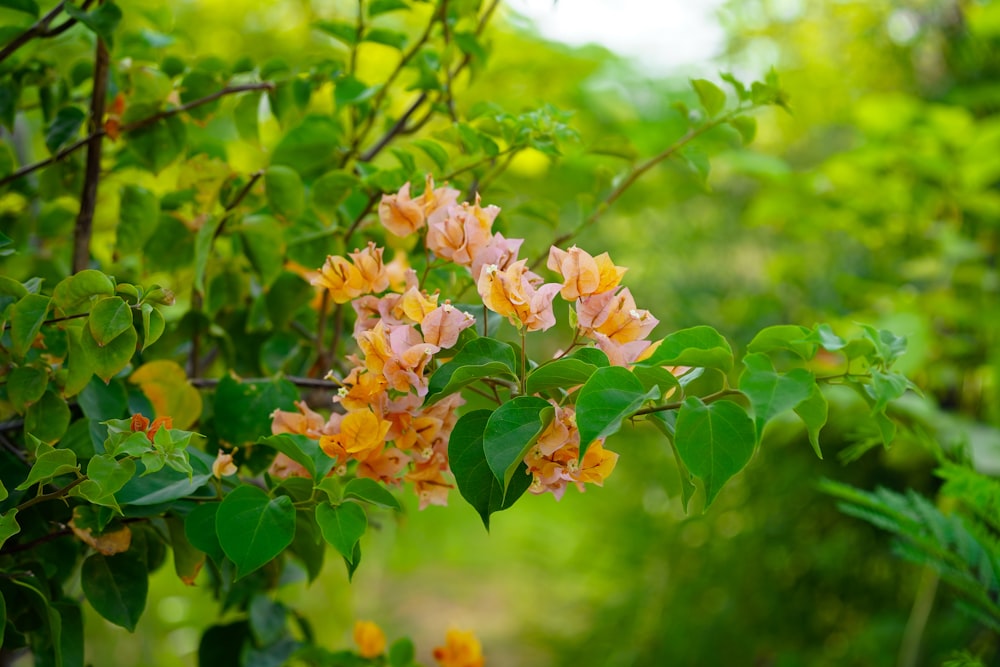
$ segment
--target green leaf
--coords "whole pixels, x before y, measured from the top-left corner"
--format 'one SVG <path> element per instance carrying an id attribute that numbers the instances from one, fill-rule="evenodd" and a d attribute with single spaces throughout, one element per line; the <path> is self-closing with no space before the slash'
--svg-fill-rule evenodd
<path id="1" fill-rule="evenodd" d="M 220 504 L 216 518 L 216 530 L 220 544 L 227 557 L 236 565 L 238 580 L 272 560 L 292 542 L 295 530 L 295 510 L 291 499 L 286 496 L 271 499 L 266 492 L 255 486 L 241 485 L 229 493 Z"/>
<path id="2" fill-rule="evenodd" d="M 389 490 L 372 479 L 359 477 L 351 480 L 344 486 L 343 499 L 354 498 L 388 509 L 402 511 L 402 507 L 399 502 Z"/>
<path id="3" fill-rule="evenodd" d="M 132 310 L 122 298 L 114 296 L 99 300 L 94 306 L 88 319 L 88 325 L 93 338 L 99 346 L 103 347 L 127 330 L 133 327 Z"/>
<path id="4" fill-rule="evenodd" d="M 95 611 L 112 623 L 133 632 L 145 608 L 148 590 L 149 576 L 145 558 L 134 549 L 110 557 L 95 552 L 83 562 L 80 573 L 82 588 L 85 596 Z"/>
<path id="5" fill-rule="evenodd" d="M 813 359 L 817 351 L 817 344 L 809 339 L 810 330 L 805 327 L 794 325 L 779 325 L 764 328 L 752 339 L 748 346 L 748 352 L 768 353 L 777 350 L 788 350 L 805 360 Z"/>
<path id="6" fill-rule="evenodd" d="M 681 492 L 682 506 L 686 513 L 690 501 L 697 489 L 692 479 L 691 473 L 686 466 L 677 449 L 675 441 L 676 411 L 663 411 L 650 414 L 649 419 L 667 438 L 677 466 Z"/>
<path id="7" fill-rule="evenodd" d="M 77 20 L 105 41 L 109 46 L 113 46 L 113 33 L 122 18 L 122 13 L 120 9 L 115 3 L 108 1 L 100 4 L 97 8 L 88 12 L 68 2 L 64 5 L 64 10 L 73 18 Z"/>
<path id="8" fill-rule="evenodd" d="M 96 379 L 92 379 L 82 391 L 78 399 L 79 404 L 83 412 L 88 418 L 99 421 L 124 418 L 128 406 L 126 391 L 123 385 L 119 381 L 106 384 Z"/>
<path id="9" fill-rule="evenodd" d="M 148 347 L 157 341 L 162 335 L 165 330 L 165 319 L 158 309 L 149 303 L 144 303 L 140 306 L 142 322 L 142 340 L 141 351 L 145 351 Z"/>
<path id="10" fill-rule="evenodd" d="M 876 359 L 881 362 L 888 369 L 906 350 L 907 345 L 906 336 L 898 336 L 889 330 L 877 330 L 868 325 L 861 325 L 863 337 L 871 342 L 874 346 Z"/>
<path id="11" fill-rule="evenodd" d="M 373 28 L 364 34 L 363 39 L 365 41 L 382 44 L 400 50 L 404 48 L 408 40 L 408 35 L 404 32 L 396 31 L 383 28 Z"/>
<path id="12" fill-rule="evenodd" d="M 180 100 L 183 105 L 210 96 L 219 90 L 220 84 L 216 75 L 202 70 L 195 69 L 185 75 L 180 84 Z M 188 114 L 194 119 L 205 121 L 216 111 L 219 105 L 218 99 L 211 102 L 201 104 L 188 110 Z"/>
<path id="13" fill-rule="evenodd" d="M 195 271 L 194 284 L 196 290 L 204 295 L 205 289 L 204 278 L 215 237 L 224 220 L 224 216 L 216 216 L 206 221 L 196 232 L 194 243 L 194 267 Z"/>
<path id="14" fill-rule="evenodd" d="M 564 358 L 543 365 L 528 374 L 526 385 L 528 395 L 533 394 L 555 388 L 568 390 L 576 386 L 584 384 L 593 374 L 597 370 L 597 366 L 574 358 Z"/>
<path id="15" fill-rule="evenodd" d="M 214 421 L 218 438 L 231 446 L 240 446 L 257 441 L 259 437 L 271 432 L 271 413 L 276 409 L 291 411 L 296 409 L 294 404 L 298 397 L 298 392 L 294 385 L 283 379 L 267 382 L 242 382 L 229 375 L 222 377 L 217 387 L 214 402 Z"/>
<path id="16" fill-rule="evenodd" d="M 714 368 L 727 372 L 732 369 L 733 355 L 729 343 L 714 328 L 703 325 L 677 331 L 665 338 L 654 351 L 650 357 L 637 364 L 641 365 L 653 366 L 674 365 Z"/>
<path id="17" fill-rule="evenodd" d="M 271 163 L 275 165 L 286 165 L 296 170 L 306 179 L 315 178 L 336 165 L 338 155 L 342 149 L 341 142 L 341 133 L 333 119 L 328 117 L 311 115 L 307 117 L 296 127 L 287 132 L 275 148 Z"/>
<path id="18" fill-rule="evenodd" d="M 233 117 L 238 134 L 243 140 L 255 143 L 259 143 L 259 113 L 261 93 L 250 93 L 240 96 L 234 108 Z"/>
<path id="19" fill-rule="evenodd" d="M 287 220 L 293 220 L 301 214 L 304 208 L 304 187 L 299 173 L 288 167 L 277 165 L 273 165 L 266 170 L 264 177 L 265 190 L 269 207 L 274 214 Z"/>
<path id="20" fill-rule="evenodd" d="M 314 581 L 321 574 L 326 552 L 326 544 L 322 537 L 313 512 L 297 511 L 296 516 L 296 532 L 290 549 L 302 562 L 305 567 L 310 582 Z"/>
<path id="21" fill-rule="evenodd" d="M 355 175 L 343 170 L 336 170 L 325 173 L 312 184 L 311 193 L 311 202 L 314 209 L 327 220 L 331 221 L 335 219 L 339 208 L 350 195 L 361 187 L 360 181 Z"/>
<path id="22" fill-rule="evenodd" d="M 490 469 L 506 493 L 515 472 L 532 446 L 545 429 L 553 417 L 554 409 L 549 402 L 537 397 L 520 396 L 505 403 L 490 415 L 483 436 L 483 448 Z"/>
<path id="23" fill-rule="evenodd" d="M 427 139 L 417 139 L 411 143 L 430 157 L 441 172 L 447 171 L 450 161 L 449 155 L 443 146 L 437 142 Z"/>
<path id="24" fill-rule="evenodd" d="M 107 454 L 93 456 L 88 463 L 86 473 L 88 480 L 70 490 L 71 496 L 84 498 L 95 504 L 120 509 L 114 494 L 120 491 L 135 474 L 137 465 L 134 460 L 128 458 L 117 460 L 112 456 Z"/>
<path id="25" fill-rule="evenodd" d="M 216 517 L 220 503 L 208 502 L 198 506 L 185 517 L 184 524 L 185 535 L 190 543 L 196 548 L 204 552 L 217 564 L 221 564 L 225 556 L 216 531 Z"/>
<path id="26" fill-rule="evenodd" d="M 656 400 L 660 395 L 659 387 L 655 386 L 647 390 L 634 374 L 622 367 L 611 367 L 598 369 L 580 391 L 576 406 L 576 419 L 580 434 L 580 460 L 594 440 L 608 437 L 619 430 L 623 420 L 631 416 L 648 400 Z"/>
<path id="27" fill-rule="evenodd" d="M 85 303 L 95 296 L 113 296 L 115 292 L 115 285 L 107 275 L 99 271 L 91 269 L 87 269 L 68 277 L 57 284 L 52 295 L 52 304 L 66 315 L 75 314 L 78 307 Z"/>
<path id="28" fill-rule="evenodd" d="M 569 355 L 567 358 L 580 360 L 600 368 L 604 368 L 610 366 L 610 362 L 606 353 L 595 347 L 584 347 L 578 349 Z"/>
<path id="29" fill-rule="evenodd" d="M 275 218 L 267 215 L 255 215 L 245 218 L 239 228 L 248 258 L 264 284 L 270 285 L 281 272 L 284 264 L 285 245 L 284 238 L 280 224 Z"/>
<path id="30" fill-rule="evenodd" d="M 403 637 L 393 642 L 388 651 L 388 658 L 390 667 L 413 667 L 415 658 L 415 649 L 413 643 L 409 638 Z"/>
<path id="31" fill-rule="evenodd" d="M 185 149 L 187 138 L 186 124 L 178 115 L 173 115 L 124 134 L 126 144 L 136 158 L 140 165 L 157 174 L 181 156 Z M 156 112 L 146 108 L 139 117 L 151 115 Z"/>
<path id="32" fill-rule="evenodd" d="M 828 403 L 819 386 L 814 384 L 809 396 L 794 408 L 795 413 L 800 417 L 806 426 L 809 440 L 812 447 L 818 458 L 823 458 L 819 442 L 819 432 L 826 423 L 828 416 Z"/>
<path id="33" fill-rule="evenodd" d="M 355 564 L 356 548 L 359 541 L 367 529 L 367 518 L 363 509 L 355 503 L 344 503 L 336 506 L 320 503 L 316 508 L 316 519 L 325 540 L 339 552 L 348 563 Z"/>
<path id="34" fill-rule="evenodd" d="M 756 119 L 749 116 L 737 116 L 728 122 L 740 135 L 744 145 L 750 145 L 756 136 L 757 126 Z"/>
<path id="35" fill-rule="evenodd" d="M 60 646 L 58 650 L 61 654 L 63 667 L 84 665 L 84 643 L 82 610 L 76 600 L 62 599 L 53 602 L 52 607 L 59 614 L 61 627 L 59 639 Z"/>
<path id="36" fill-rule="evenodd" d="M 342 21 L 317 21 L 312 25 L 317 29 L 344 43 L 346 46 L 355 46 L 358 42 L 358 31 L 355 24 Z"/>
<path id="37" fill-rule="evenodd" d="M 81 333 L 80 347 L 94 373 L 107 382 L 127 366 L 135 351 L 138 340 L 137 331 L 130 325 L 128 329 L 103 346 L 96 341 L 89 327 L 83 329 Z"/>
<path id="38" fill-rule="evenodd" d="M 0 7 L 6 8 L 27 13 L 36 18 L 38 17 L 40 9 L 36 2 L 33 0 L 0 0 Z"/>
<path id="39" fill-rule="evenodd" d="M 865 390 L 874 401 L 872 408 L 873 413 L 883 412 L 888 404 L 904 395 L 913 385 L 906 377 L 899 373 L 885 372 L 872 368 L 871 373 L 872 382 L 865 386 Z"/>
<path id="40" fill-rule="evenodd" d="M 250 628 L 258 646 L 267 646 L 279 640 L 285 634 L 288 611 L 283 603 L 272 601 L 265 593 L 258 593 L 252 596 L 248 609 Z"/>
<path id="41" fill-rule="evenodd" d="M 341 109 L 348 106 L 357 105 L 373 97 L 378 91 L 378 86 L 369 86 L 363 82 L 351 76 L 347 76 L 337 81 L 334 93 L 334 99 L 337 109 Z"/>
<path id="42" fill-rule="evenodd" d="M 6 386 L 9 399 L 17 412 L 23 413 L 26 407 L 40 399 L 44 394 L 49 382 L 48 373 L 41 369 L 31 366 L 21 366 L 12 370 L 7 377 Z"/>
<path id="43" fill-rule="evenodd" d="M 656 366 L 647 367 L 645 366 L 635 366 L 632 370 L 633 375 L 640 381 L 646 390 L 650 390 L 655 387 L 659 388 L 660 392 L 660 398 L 665 399 L 675 391 L 681 388 L 681 383 L 675 375 L 664 367 Z"/>
<path id="44" fill-rule="evenodd" d="M 847 346 L 847 343 L 841 338 L 835 334 L 830 326 L 826 324 L 818 324 L 810 334 L 808 340 L 817 344 L 825 350 L 829 352 L 835 352 L 841 350 Z"/>
<path id="45" fill-rule="evenodd" d="M 281 434 L 258 439 L 257 443 L 271 447 L 283 453 L 296 462 L 303 466 L 310 474 L 315 482 L 319 483 L 329 472 L 333 467 L 335 460 L 326 454 L 320 447 L 317 441 L 306 436 L 297 434 Z"/>
<path id="46" fill-rule="evenodd" d="M 64 436 L 69 425 L 71 417 L 70 409 L 65 400 L 54 392 L 50 386 L 39 400 L 28 407 L 25 416 L 25 432 L 33 435 L 43 442 L 51 443 L 57 441 Z"/>
<path id="47" fill-rule="evenodd" d="M 691 84 L 699 98 L 700 102 L 707 112 L 709 116 L 714 116 L 725 107 L 726 96 L 723 90 L 710 81 L 703 79 L 692 79 Z"/>
<path id="48" fill-rule="evenodd" d="M 159 221 L 160 213 L 160 205 L 159 200 L 153 192 L 136 185 L 126 185 L 121 188 L 119 217 L 116 246 L 119 253 L 127 254 L 140 252 L 145 244 L 153 234 Z"/>
<path id="49" fill-rule="evenodd" d="M 753 453 L 756 441 L 754 424 L 744 409 L 734 402 L 723 400 L 707 405 L 695 396 L 684 401 L 677 417 L 675 436 L 676 451 L 691 473 L 702 480 L 705 487 L 707 508 L 727 481 L 746 466 Z"/>
<path id="50" fill-rule="evenodd" d="M 13 353 L 15 357 L 23 357 L 28 351 L 40 331 L 48 313 L 51 298 L 36 294 L 27 294 L 11 307 L 9 318 L 10 322 L 10 333 Z"/>
<path id="51" fill-rule="evenodd" d="M 428 391 L 424 404 L 429 405 L 443 398 L 458 391 L 467 385 L 480 379 L 491 377 L 498 377 L 517 380 L 517 356 L 512 346 L 508 343 L 485 337 L 479 337 L 471 340 L 448 362 L 439 367 L 429 380 Z"/>
<path id="52" fill-rule="evenodd" d="M 204 632 L 199 643 L 197 665 L 204 667 L 247 667 L 241 655 L 245 646 L 250 649 L 252 640 L 249 631 L 249 624 L 245 619 L 224 625 L 216 625 L 209 628 Z"/>
<path id="53" fill-rule="evenodd" d="M 369 17 L 374 17 L 386 13 L 398 10 L 406 10 L 410 9 L 408 3 L 401 0 L 372 0 L 368 6 L 368 13 Z"/>
<path id="54" fill-rule="evenodd" d="M 816 385 L 814 377 L 806 370 L 797 368 L 783 374 L 776 372 L 769 358 L 761 353 L 747 354 L 743 361 L 746 368 L 740 379 L 739 389 L 748 397 L 753 408 L 758 442 L 768 421 L 782 412 L 793 409 L 810 397 L 813 389 Z"/>
<path id="55" fill-rule="evenodd" d="M 80 128 L 86 118 L 86 113 L 78 107 L 73 106 L 61 107 L 50 124 L 46 132 L 45 143 L 50 152 L 54 154 L 71 141 L 78 137 Z"/>
<path id="56" fill-rule="evenodd" d="M 205 553 L 192 545 L 185 534 L 185 522 L 180 518 L 168 515 L 165 519 L 169 537 L 170 545 L 173 552 L 173 557 L 175 572 L 186 585 L 194 585 L 195 579 L 205 563 Z"/>
<path id="57" fill-rule="evenodd" d="M 21 529 L 16 519 L 18 510 L 15 506 L 0 515 L 0 549 L 9 538 L 19 533 Z"/>
<path id="58" fill-rule="evenodd" d="M 127 482 L 115 495 L 121 505 L 148 506 L 171 502 L 194 494 L 208 483 L 212 476 L 210 464 L 206 459 L 207 455 L 197 456 L 194 448 L 189 448 L 189 462 L 192 470 L 190 474 L 173 469 L 162 469 L 153 474 L 145 474 L 145 468 L 136 469 L 138 474 L 130 478 Z"/>
<path id="59" fill-rule="evenodd" d="M 492 410 L 476 410 L 461 416 L 456 423 L 449 440 L 448 448 L 450 465 L 461 495 L 477 511 L 488 531 L 491 514 L 509 508 L 525 492 L 532 482 L 532 477 L 527 474 L 527 467 L 522 461 L 516 469 L 506 492 L 500 482 L 491 470 L 484 449 L 484 435 Z"/>
<path id="60" fill-rule="evenodd" d="M 47 482 L 57 476 L 72 473 L 80 470 L 75 452 L 67 449 L 57 449 L 41 445 L 47 448 L 40 454 L 32 466 L 26 479 L 15 488 L 19 490 L 25 490 L 36 484 Z"/>

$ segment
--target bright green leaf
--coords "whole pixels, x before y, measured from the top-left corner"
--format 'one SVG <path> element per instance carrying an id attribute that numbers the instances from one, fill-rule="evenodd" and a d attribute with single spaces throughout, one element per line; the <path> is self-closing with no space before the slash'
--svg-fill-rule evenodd
<path id="1" fill-rule="evenodd" d="M 52 295 L 52 304 L 66 315 L 75 314 L 79 306 L 96 296 L 113 296 L 115 292 L 115 285 L 107 275 L 99 271 L 91 269 L 87 269 L 64 279 L 57 284 Z"/>
<path id="2" fill-rule="evenodd" d="M 274 214 L 286 220 L 293 220 L 301 214 L 304 208 L 304 187 L 299 173 L 288 167 L 277 165 L 273 165 L 266 170 L 264 177 L 265 190 L 269 206 Z"/>
<path id="3" fill-rule="evenodd" d="M 98 346 L 104 347 L 127 330 L 133 327 L 132 312 L 127 303 L 120 297 L 114 296 L 99 300 L 94 306 L 88 319 L 88 325 L 90 332 Z"/>
<path id="4" fill-rule="evenodd" d="M 576 386 L 584 384 L 593 374 L 597 370 L 596 366 L 574 358 L 564 358 L 543 365 L 528 374 L 527 383 L 527 394 L 533 394 L 555 388 L 568 390 Z"/>
<path id="5" fill-rule="evenodd" d="M 367 518 L 363 509 L 355 503 L 345 503 L 335 506 L 322 503 L 316 506 L 316 519 L 324 539 L 340 553 L 349 563 L 354 564 L 355 547 L 367 528 Z"/>
<path id="6" fill-rule="evenodd" d="M 755 426 L 743 407 L 725 399 L 706 406 L 698 397 L 691 397 L 685 401 L 677 416 L 675 438 L 677 452 L 691 473 L 702 480 L 705 487 L 707 508 L 727 481 L 746 466 L 754 451 L 756 440 Z"/>
<path id="7" fill-rule="evenodd" d="M 758 442 L 766 423 L 779 414 L 795 408 L 801 403 L 809 398 L 816 383 L 812 374 L 801 368 L 793 369 L 787 373 L 776 372 L 769 358 L 761 353 L 747 354 L 743 361 L 746 369 L 740 378 L 739 389 L 748 397 L 753 408 Z"/>
<path id="8" fill-rule="evenodd" d="M 608 437 L 619 430 L 623 421 L 635 413 L 646 401 L 657 399 L 660 395 L 659 386 L 654 386 L 648 391 L 633 373 L 622 367 L 613 366 L 598 369 L 581 389 L 576 403 L 576 419 L 580 434 L 580 459 L 595 440 Z"/>
<path id="9" fill-rule="evenodd" d="M 723 90 L 710 81 L 703 79 L 693 79 L 691 84 L 699 98 L 700 102 L 707 112 L 709 116 L 714 116 L 725 107 L 726 96 Z"/>
<path id="10" fill-rule="evenodd" d="M 813 359 L 817 350 L 817 344 L 809 339 L 810 330 L 805 327 L 794 325 L 778 325 L 764 328 L 752 339 L 747 348 L 749 352 L 769 353 L 778 350 L 788 350 L 805 360 Z"/>
<path id="11" fill-rule="evenodd" d="M 27 352 L 40 331 L 48 313 L 50 302 L 49 297 L 36 294 L 27 294 L 11 307 L 9 316 L 10 324 L 10 332 L 13 354 L 17 357 L 23 357 Z"/>
<path id="12" fill-rule="evenodd" d="M 25 490 L 36 484 L 47 482 L 57 476 L 72 473 L 79 470 L 75 452 L 65 449 L 48 448 L 45 452 L 41 453 L 32 466 L 26 479 L 15 488 L 19 490 Z"/>
<path id="13" fill-rule="evenodd" d="M 295 510 L 291 499 L 286 496 L 271 499 L 266 492 L 255 486 L 241 485 L 229 493 L 220 504 L 216 517 L 216 529 L 220 544 L 227 557 L 236 565 L 237 578 L 241 578 L 272 560 L 292 542 L 295 530 Z"/>
<path id="14" fill-rule="evenodd" d="M 122 19 L 121 9 L 114 3 L 110 1 L 101 3 L 94 9 L 88 12 L 68 2 L 64 6 L 64 11 L 73 18 L 77 20 L 105 41 L 110 47 L 113 43 L 113 33 Z"/>
<path id="15" fill-rule="evenodd" d="M 814 384 L 809 396 L 794 408 L 795 413 L 800 417 L 806 426 L 809 440 L 817 456 L 821 459 L 823 458 L 819 440 L 819 432 L 826 423 L 828 416 L 828 402 L 818 385 Z"/>
<path id="16" fill-rule="evenodd" d="M 6 8 L 27 13 L 36 18 L 38 17 L 40 9 L 37 3 L 33 0 L 0 0 L 0 7 Z"/>
<path id="17" fill-rule="evenodd" d="M 448 395 L 455 393 L 468 384 L 483 378 L 494 377 L 516 380 L 517 356 L 512 346 L 504 342 L 485 337 L 479 337 L 471 340 L 448 362 L 439 367 L 430 378 L 428 392 L 425 402 L 428 406 Z"/>
<path id="18" fill-rule="evenodd" d="M 677 331 L 665 338 L 648 358 L 637 363 L 650 366 L 673 365 L 715 368 L 728 372 L 733 366 L 733 355 L 729 343 L 714 328 L 703 325 Z"/>
<path id="19" fill-rule="evenodd" d="M 348 481 L 344 488 L 343 499 L 354 498 L 388 509 L 402 511 L 402 507 L 399 502 L 391 492 L 373 479 L 359 477 Z"/>
<path id="20" fill-rule="evenodd" d="M 106 344 L 101 346 L 94 338 L 89 327 L 83 329 L 80 336 L 81 349 L 86 356 L 90 366 L 97 375 L 106 382 L 127 366 L 135 351 L 139 336 L 131 324 L 128 329 Z"/>
<path id="21" fill-rule="evenodd" d="M 386 13 L 398 10 L 407 10 L 411 7 L 403 0 L 372 0 L 368 6 L 368 13 L 369 17 L 374 17 Z"/>
<path id="22" fill-rule="evenodd" d="M 6 386 L 9 399 L 17 412 L 22 412 L 31 404 L 38 400 L 43 396 L 48 385 L 49 377 L 45 370 L 31 366 L 22 366 L 13 369 L 7 377 Z"/>
<path id="23" fill-rule="evenodd" d="M 523 462 L 516 468 L 506 493 L 503 487 L 491 470 L 484 449 L 484 435 L 492 410 L 476 410 L 461 416 L 456 423 L 449 440 L 448 448 L 450 465 L 461 495 L 477 511 L 488 531 L 491 514 L 509 508 L 530 486 L 532 478 L 527 472 L 527 467 Z"/>
<path id="24" fill-rule="evenodd" d="M 160 215 L 160 202 L 156 195 L 151 191 L 136 185 L 129 184 L 122 187 L 121 192 L 116 246 L 119 253 L 126 254 L 140 252 L 145 244 L 153 234 L 159 221 Z"/>
<path id="25" fill-rule="evenodd" d="M 33 435 L 43 442 L 51 443 L 57 441 L 64 436 L 69 425 L 71 417 L 70 408 L 64 399 L 54 392 L 51 385 L 39 400 L 30 405 L 25 414 L 25 432 Z"/>
<path id="26" fill-rule="evenodd" d="M 549 402 L 537 397 L 519 396 L 505 403 L 490 415 L 483 436 L 483 448 L 490 469 L 506 494 L 515 472 L 532 446 L 545 429 L 553 417 L 554 409 Z"/>

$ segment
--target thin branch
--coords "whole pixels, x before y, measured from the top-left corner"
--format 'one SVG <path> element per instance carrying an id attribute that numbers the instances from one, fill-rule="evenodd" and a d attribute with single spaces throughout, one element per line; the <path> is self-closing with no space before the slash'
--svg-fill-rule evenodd
<path id="1" fill-rule="evenodd" d="M 82 475 L 77 478 L 63 487 L 49 493 L 38 495 L 19 504 L 15 509 L 20 512 L 36 504 L 50 500 L 62 498 L 66 496 L 71 489 L 81 484 L 88 479 L 86 476 Z"/>
<path id="2" fill-rule="evenodd" d="M 202 98 L 192 101 L 180 106 L 168 108 L 150 116 L 119 127 L 119 133 L 124 133 L 140 129 L 156 122 L 187 111 L 202 105 L 209 103 L 227 95 L 256 90 L 272 90 L 275 85 L 271 82 L 242 84 L 228 87 Z M 97 135 L 104 136 L 106 133 L 102 126 L 92 134 L 73 143 L 48 158 L 24 167 L 0 179 L 0 187 L 47 166 L 61 160 L 85 146 Z"/>
<path id="3" fill-rule="evenodd" d="M 372 208 L 379 199 L 381 193 L 376 193 L 371 195 L 370 195 L 366 205 L 356 217 L 345 233 L 343 238 L 346 246 L 348 244 L 351 237 L 359 227 L 361 223 L 371 210 Z"/>
<path id="4" fill-rule="evenodd" d="M 654 406 L 637 411 L 632 416 L 638 416 L 682 408 L 683 402 L 674 402 L 656 406 Z M 701 400 L 707 404 L 728 396 L 742 394 L 739 390 L 729 388 L 725 388 L 717 392 L 701 397 Z"/>
<path id="5" fill-rule="evenodd" d="M 753 108 L 738 107 L 719 117 L 696 128 L 689 129 L 681 138 L 660 153 L 650 158 L 635 168 L 598 204 L 590 215 L 573 229 L 558 237 L 553 241 L 552 246 L 560 246 L 573 239 L 593 224 L 643 175 L 655 166 L 674 155 L 690 142 L 712 129 L 730 121 L 735 117 Z M 547 251 L 535 259 L 530 265 L 533 270 L 544 261 L 548 255 Z"/>
<path id="6" fill-rule="evenodd" d="M 77 314 L 50 319 L 42 322 L 42 326 L 44 326 L 59 323 L 65 321 L 88 317 L 90 313 L 80 313 Z M 11 327 L 11 322 L 6 322 L 0 331 L 4 331 Z"/>
<path id="7" fill-rule="evenodd" d="M 34 38 L 42 38 L 59 34 L 77 21 L 71 18 L 56 28 L 59 32 L 49 31 L 49 25 L 63 10 L 67 0 L 62 0 L 51 10 L 25 31 L 16 37 L 0 50 L 0 63 Z"/>
<path id="8" fill-rule="evenodd" d="M 343 384 L 335 380 L 322 379 L 294 376 L 282 376 L 283 379 L 297 386 L 302 387 L 324 389 L 337 389 Z M 220 383 L 220 378 L 192 378 L 188 380 L 192 386 L 199 388 L 211 388 L 216 386 Z M 265 383 L 274 381 L 275 378 L 239 378 L 242 383 Z"/>
<path id="9" fill-rule="evenodd" d="M 87 268 L 90 261 L 90 245 L 93 219 L 96 208 L 101 166 L 103 127 L 107 89 L 109 61 L 109 54 L 104 40 L 98 37 L 96 41 L 93 80 L 90 107 L 89 129 L 91 134 L 87 146 L 87 154 L 83 186 L 80 201 L 80 208 L 74 229 L 74 246 L 72 266 L 73 273 L 77 273 Z"/>

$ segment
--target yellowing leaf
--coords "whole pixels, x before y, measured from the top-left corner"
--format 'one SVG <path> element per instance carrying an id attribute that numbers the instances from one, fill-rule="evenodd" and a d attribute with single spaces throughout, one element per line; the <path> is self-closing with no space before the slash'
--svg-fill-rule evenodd
<path id="1" fill-rule="evenodd" d="M 200 393 L 188 382 L 184 370 L 175 362 L 168 360 L 156 360 L 145 364 L 131 374 L 130 382 L 137 384 L 153 405 L 157 417 L 172 416 L 174 428 L 187 429 L 197 421 L 202 411 L 202 399 Z"/>

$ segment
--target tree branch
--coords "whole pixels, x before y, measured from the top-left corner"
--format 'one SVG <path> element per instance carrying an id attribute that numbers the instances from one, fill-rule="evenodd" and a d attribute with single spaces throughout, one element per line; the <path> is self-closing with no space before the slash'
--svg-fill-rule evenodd
<path id="1" fill-rule="evenodd" d="M 104 40 L 98 37 L 96 41 L 92 92 L 91 96 L 89 128 L 91 133 L 87 146 L 87 157 L 79 210 L 74 231 L 74 246 L 72 266 L 72 272 L 77 273 L 87 268 L 90 258 L 90 246 L 93 218 L 96 207 L 101 164 L 103 129 L 108 76 L 109 56 Z"/>
<path id="2" fill-rule="evenodd" d="M 312 378 L 296 376 L 283 376 L 283 379 L 297 386 L 302 387 L 324 389 L 336 389 L 342 386 L 342 383 L 332 380 Z M 220 378 L 192 378 L 188 380 L 192 386 L 200 388 L 209 388 L 217 386 L 220 382 Z M 275 378 L 240 378 L 240 381 L 246 383 L 264 383 L 273 381 Z"/>
<path id="3" fill-rule="evenodd" d="M 209 103 L 227 95 L 257 90 L 272 90 L 275 85 L 271 82 L 262 82 L 236 85 L 228 87 L 202 98 L 197 99 L 180 106 L 168 108 L 150 116 L 119 127 L 120 134 L 143 128 L 156 122 L 187 111 L 202 105 Z M 22 168 L 0 179 L 0 187 L 67 157 L 89 143 L 97 135 L 104 136 L 106 133 L 102 126 L 90 135 L 71 144 L 50 157 Z"/>

